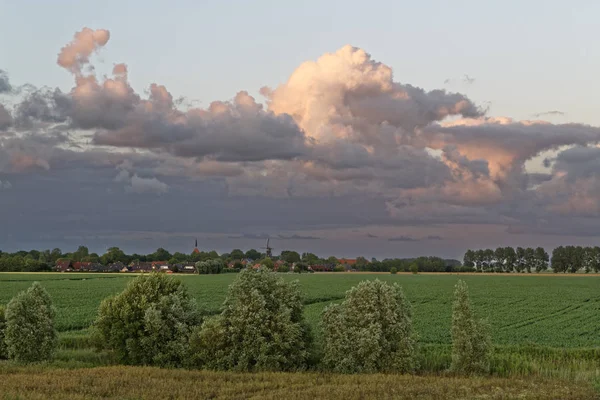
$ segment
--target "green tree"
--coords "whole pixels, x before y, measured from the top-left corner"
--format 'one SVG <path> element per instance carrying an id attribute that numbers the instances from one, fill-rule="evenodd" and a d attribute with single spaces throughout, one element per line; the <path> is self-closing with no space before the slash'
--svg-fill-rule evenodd
<path id="1" fill-rule="evenodd" d="M 231 251 L 230 256 L 233 260 L 241 260 L 245 258 L 245 255 L 243 251 L 239 249 L 235 249 Z"/>
<path id="2" fill-rule="evenodd" d="M 195 267 L 198 274 L 219 274 L 223 272 L 224 267 L 224 263 L 220 258 L 216 258 L 216 259 L 204 261 L 200 261 L 195 264 Z"/>
<path id="3" fill-rule="evenodd" d="M 475 253 L 474 251 L 469 249 L 465 253 L 464 257 L 463 258 L 463 266 L 471 268 L 475 267 Z"/>
<path id="4" fill-rule="evenodd" d="M 6 321 L 5 310 L 5 306 L 1 305 L 0 306 L 0 359 L 7 359 L 8 357 L 8 353 L 5 340 Z"/>
<path id="5" fill-rule="evenodd" d="M 54 353 L 57 343 L 57 334 L 54 323 L 55 313 L 51 298 L 47 292 L 38 282 L 34 282 L 27 290 L 16 295 L 8 304 L 5 311 L 6 327 L 4 335 L 8 356 L 16 361 L 27 362 L 33 362 L 49 360 Z"/>
<path id="6" fill-rule="evenodd" d="M 525 270 L 529 273 L 531 273 L 532 269 L 535 269 L 536 260 L 535 257 L 535 250 L 532 248 L 526 248 L 524 252 L 524 266 Z"/>
<path id="7" fill-rule="evenodd" d="M 517 261 L 517 255 L 513 247 L 505 247 L 504 250 L 505 263 L 504 267 L 504 271 L 507 272 L 513 272 L 515 265 Z"/>
<path id="8" fill-rule="evenodd" d="M 362 282 L 347 292 L 343 303 L 329 306 L 323 312 L 322 320 L 324 347 L 323 365 L 329 370 L 345 373 L 402 372 L 410 372 L 415 369 L 416 339 L 412 327 L 412 314 L 410 304 L 406 299 L 400 286 L 388 284 L 379 280 Z"/>
<path id="9" fill-rule="evenodd" d="M 300 262 L 301 258 L 299 254 L 295 251 L 292 251 L 286 250 L 281 252 L 280 259 L 290 264 Z"/>
<path id="10" fill-rule="evenodd" d="M 390 270 L 390 273 L 393 274 L 397 274 L 397 269 L 396 267 L 392 267 Z"/>
<path id="11" fill-rule="evenodd" d="M 279 371 L 302 370 L 306 368 L 309 359 L 311 338 L 309 328 L 303 318 L 301 293 L 297 282 L 286 282 L 274 273 L 264 269 L 257 270 L 242 270 L 230 288 L 221 315 L 208 320 L 195 332 L 191 340 L 191 364 L 202 368 L 244 371 L 262 371 L 266 370 Z"/>
<path id="12" fill-rule="evenodd" d="M 163 248 L 158 248 L 155 252 L 148 256 L 153 261 L 166 261 L 172 258 L 172 256 L 168 251 Z"/>
<path id="13" fill-rule="evenodd" d="M 337 265 L 339 262 L 337 258 L 333 256 L 331 256 L 327 258 L 326 262 L 330 265 Z"/>
<path id="14" fill-rule="evenodd" d="M 195 301 L 188 293 L 182 281 L 162 273 L 153 273 L 146 275 L 141 275 L 131 281 L 124 291 L 117 295 L 106 299 L 100 305 L 98 316 L 94 323 L 93 328 L 97 347 L 113 350 L 118 361 L 125 364 L 142 365 L 153 365 L 174 367 L 183 365 L 188 356 L 188 342 L 192 329 L 202 321 Z"/>
<path id="15" fill-rule="evenodd" d="M 253 260 L 258 260 L 262 257 L 261 253 L 254 249 L 249 249 L 245 254 L 245 258 L 247 258 Z"/>
<path id="16" fill-rule="evenodd" d="M 535 262 L 535 269 L 537 273 L 544 271 L 548 269 L 549 256 L 547 252 L 541 247 L 537 247 L 534 252 Z"/>
<path id="17" fill-rule="evenodd" d="M 485 373 L 489 371 L 492 346 L 491 339 L 487 325 L 484 321 L 476 321 L 473 314 L 471 302 L 469 297 L 468 288 L 464 281 L 459 280 L 455 288 L 452 321 L 452 359 L 451 370 L 455 372 L 468 374 L 475 373 Z"/>
<path id="18" fill-rule="evenodd" d="M 304 253 L 302 253 L 301 260 L 301 261 L 311 265 L 317 264 L 319 261 L 319 259 L 315 254 L 306 252 Z"/>
<path id="19" fill-rule="evenodd" d="M 274 268 L 274 264 L 271 258 L 267 257 L 259 261 L 262 266 L 272 271 Z"/>
<path id="20" fill-rule="evenodd" d="M 413 262 L 410 266 L 410 270 L 413 274 L 417 274 L 419 272 L 419 268 L 418 264 Z"/>

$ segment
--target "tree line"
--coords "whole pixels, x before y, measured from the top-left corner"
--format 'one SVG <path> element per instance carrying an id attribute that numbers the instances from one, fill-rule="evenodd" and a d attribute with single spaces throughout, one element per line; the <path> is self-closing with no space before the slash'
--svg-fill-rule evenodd
<path id="1" fill-rule="evenodd" d="M 554 273 L 600 272 L 600 247 L 560 246 L 553 249 L 551 260 L 547 252 L 541 247 L 534 248 L 510 247 L 501 247 L 494 249 L 466 250 L 463 261 L 463 269 L 481 272 L 543 272 L 551 268 Z"/>
<path id="2" fill-rule="evenodd" d="M 204 314 L 181 280 L 160 272 L 137 277 L 120 293 L 102 300 L 95 321 L 91 327 L 92 341 L 98 350 L 109 351 L 118 363 L 128 365 L 146 365 L 246 372 L 265 371 L 301 371 L 309 369 L 342 373 L 415 373 L 419 362 L 417 337 L 413 328 L 412 306 L 400 286 L 377 280 L 362 282 L 347 292 L 342 303 L 328 306 L 321 315 L 323 334 L 321 351 L 316 348 L 310 326 L 305 320 L 301 293 L 297 282 L 289 282 L 267 269 L 242 271 L 230 286 L 221 314 L 211 316 Z M 21 363 L 51 360 L 58 344 L 54 321 L 56 313 L 50 296 L 37 281 L 27 290 L 16 295 L 5 308 L 0 306 L 0 359 L 9 358 Z M 452 344 L 452 359 L 449 369 L 458 374 L 489 373 L 492 344 L 487 324 L 475 318 L 465 282 L 459 281 L 455 288 L 451 330 Z"/>

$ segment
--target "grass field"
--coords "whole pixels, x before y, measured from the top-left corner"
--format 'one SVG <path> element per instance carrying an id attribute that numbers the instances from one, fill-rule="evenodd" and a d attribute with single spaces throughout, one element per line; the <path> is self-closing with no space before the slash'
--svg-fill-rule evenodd
<path id="1" fill-rule="evenodd" d="M 95 318 L 98 306 L 103 298 L 121 291 L 135 276 L 119 274 L 21 274 L 1 273 L 0 278 L 0 303 L 5 303 L 37 279 L 48 290 L 57 308 L 57 322 L 60 333 L 60 349 L 54 361 L 43 367 L 16 367 L 9 362 L 0 362 L 0 393 L 6 393 L 5 398 L 53 398 L 47 393 L 62 393 L 57 398 L 146 398 L 150 394 L 169 390 L 168 385 L 182 385 L 171 398 L 201 397 L 220 398 L 280 398 L 283 390 L 291 390 L 299 398 L 327 397 L 332 398 L 541 398 L 594 398 L 592 387 L 600 381 L 600 276 L 481 275 L 417 274 L 281 274 L 287 280 L 298 279 L 304 294 L 305 316 L 314 329 L 318 349 L 320 341 L 319 321 L 322 310 L 329 304 L 341 301 L 346 291 L 361 281 L 375 278 L 401 284 L 413 307 L 413 320 L 420 342 L 418 376 L 375 376 L 343 377 L 332 375 L 324 380 L 313 374 L 261 374 L 241 375 L 192 371 L 174 371 L 114 366 L 109 355 L 91 350 L 87 329 Z M 491 364 L 491 378 L 469 380 L 445 375 L 451 361 L 450 335 L 451 313 L 454 285 L 459 278 L 467 281 L 478 315 L 490 320 L 495 348 Z M 207 315 L 218 313 L 227 293 L 227 287 L 237 275 L 179 276 Z M 182 383 L 181 375 L 203 383 L 197 387 Z M 138 374 L 157 376 L 140 386 Z M 62 386 L 57 389 L 52 377 L 65 375 Z M 100 376 L 111 376 L 108 384 L 103 384 Z M 247 386 L 230 384 L 239 380 L 246 382 Z M 360 381 L 365 391 L 357 390 Z M 29 383 L 19 388 L 26 379 Z"/>
<path id="2" fill-rule="evenodd" d="M 498 400 L 503 399 L 542 399 L 579 400 L 596 398 L 596 393 L 591 385 L 584 385 L 555 380 L 483 378 L 402 376 L 394 375 L 345 375 L 302 373 L 267 373 L 245 374 L 222 372 L 168 370 L 139 367 L 108 367 L 73 370 L 36 368 L 1 368 L 0 392 L 4 399 L 54 399 L 58 400 L 83 399 L 290 399 L 341 399 L 345 400 L 362 399 L 472 399 Z"/>
<path id="3" fill-rule="evenodd" d="M 600 277 L 546 276 L 488 276 L 468 275 L 459 277 L 468 283 L 472 299 L 480 316 L 489 319 L 492 327 L 494 344 L 502 345 L 536 345 L 567 348 L 600 346 Z M 429 344 L 449 344 L 453 288 L 459 276 L 424 274 L 413 275 L 367 274 L 351 274 L 305 274 L 301 275 L 281 274 L 286 279 L 299 279 L 304 296 L 306 318 L 317 329 L 321 311 L 330 303 L 340 301 L 347 290 L 361 281 L 375 278 L 401 284 L 407 297 L 413 305 L 415 329 L 419 334 L 421 342 Z M 18 292 L 25 289 L 35 280 L 41 281 L 52 297 L 58 310 L 57 320 L 58 330 L 62 332 L 84 329 L 90 325 L 95 317 L 98 306 L 103 298 L 121 291 L 134 276 L 129 275 L 107 274 L 18 274 L 2 273 L 0 277 L 0 303 L 6 303 Z M 180 276 L 203 310 L 209 314 L 218 312 L 226 296 L 227 288 L 236 275 L 235 274 Z"/>

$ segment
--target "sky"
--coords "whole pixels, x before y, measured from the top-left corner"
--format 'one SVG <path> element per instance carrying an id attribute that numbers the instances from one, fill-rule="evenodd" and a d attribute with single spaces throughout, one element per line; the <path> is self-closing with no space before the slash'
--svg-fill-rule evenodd
<path id="1" fill-rule="evenodd" d="M 161 246 L 173 251 L 190 251 L 197 236 L 201 249 L 222 251 L 263 246 L 267 236 L 275 250 L 292 249 L 342 257 L 409 257 L 425 255 L 460 258 L 467 248 L 596 244 L 600 235 L 600 80 L 595 79 L 600 63 L 600 52 L 594 40 L 600 33 L 594 19 L 600 12 L 596 1 L 420 1 L 315 1 L 121 2 L 0 0 L 0 189 L 0 250 L 59 247 L 68 251 L 83 243 L 99 253 L 114 245 L 130 252 L 150 252 Z"/>

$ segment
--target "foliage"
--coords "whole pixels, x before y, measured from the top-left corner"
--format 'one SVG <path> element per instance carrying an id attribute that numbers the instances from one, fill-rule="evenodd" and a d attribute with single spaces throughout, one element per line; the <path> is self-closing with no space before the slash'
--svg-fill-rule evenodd
<path id="1" fill-rule="evenodd" d="M 531 271 L 541 272 L 546 270 L 548 266 L 548 255 L 544 249 L 540 247 L 535 249 L 518 247 L 515 249 L 511 247 L 499 247 L 494 250 L 490 249 L 470 250 L 466 251 L 464 257 L 464 267 L 475 268 L 479 272 L 533 272 Z"/>
<path id="2" fill-rule="evenodd" d="M 410 268 L 410 272 L 414 273 L 412 274 L 416 274 L 420 271 L 419 270 L 418 264 L 414 263 L 412 264 L 411 264 Z"/>
<path id="3" fill-rule="evenodd" d="M 210 260 L 204 261 L 200 261 L 195 264 L 196 271 L 200 274 L 219 274 L 223 272 L 224 266 L 223 261 L 217 258 Z"/>
<path id="4" fill-rule="evenodd" d="M 345 271 L 345 267 L 343 265 L 339 264 L 334 267 L 333 272 L 343 272 Z"/>
<path id="5" fill-rule="evenodd" d="M 390 270 L 390 273 L 393 274 L 397 274 L 397 269 L 394 267 L 393 266 Z"/>
<path id="6" fill-rule="evenodd" d="M 264 269 L 242 271 L 230 287 L 223 311 L 218 317 L 205 321 L 201 328 L 196 330 L 190 341 L 192 362 L 197 366 L 213 369 L 228 369 L 240 371 L 249 371 L 272 370 L 277 371 L 300 370 L 306 368 L 309 356 L 310 334 L 308 326 L 303 320 L 301 295 L 297 282 L 286 282 L 274 273 Z"/>
<path id="7" fill-rule="evenodd" d="M 5 340 L 6 319 L 5 312 L 5 306 L 1 305 L 0 306 L 0 359 L 4 359 L 8 358 L 8 353 Z"/>
<path id="8" fill-rule="evenodd" d="M 452 359 L 451 370 L 460 373 L 488 373 L 490 366 L 490 360 L 492 347 L 491 338 L 487 324 L 483 321 L 476 321 L 474 317 L 466 283 L 460 279 L 455 288 L 455 298 L 453 306 L 452 323 Z"/>
<path id="9" fill-rule="evenodd" d="M 181 366 L 187 357 L 186 347 L 192 328 L 200 323 L 200 318 L 195 301 L 188 293 L 181 281 L 161 273 L 153 273 L 148 275 L 141 275 L 131 281 L 124 291 L 117 295 L 106 299 L 101 303 L 97 318 L 94 325 L 97 347 L 111 349 L 119 361 L 126 364 L 141 364 L 165 366 Z"/>
<path id="10" fill-rule="evenodd" d="M 279 266 L 277 271 L 281 273 L 285 273 L 289 272 L 289 268 L 288 266 L 284 264 L 284 265 Z"/>
<path id="11" fill-rule="evenodd" d="M 350 373 L 361 372 L 389 372 L 394 371 L 409 372 L 415 369 L 415 358 L 416 342 L 412 327 L 411 308 L 400 287 L 396 284 L 391 285 L 379 280 L 362 282 L 347 292 L 344 302 L 338 305 L 332 305 L 326 308 L 322 317 L 324 352 L 323 364 L 327 368 L 336 372 Z"/>
<path id="12" fill-rule="evenodd" d="M 290 264 L 300 262 L 301 260 L 300 254 L 295 251 L 290 251 L 286 250 L 281 252 L 280 259 Z"/>
<path id="13" fill-rule="evenodd" d="M 274 264 L 271 258 L 267 257 L 260 261 L 260 264 L 264 267 L 270 270 L 273 270 L 274 268 Z"/>
<path id="14" fill-rule="evenodd" d="M 5 311 L 6 326 L 4 334 L 7 351 L 10 358 L 23 362 L 36 362 L 50 359 L 54 353 L 57 343 L 57 333 L 54 325 L 55 311 L 48 293 L 38 282 L 34 282 L 27 290 L 16 295 L 8 304 Z"/>

